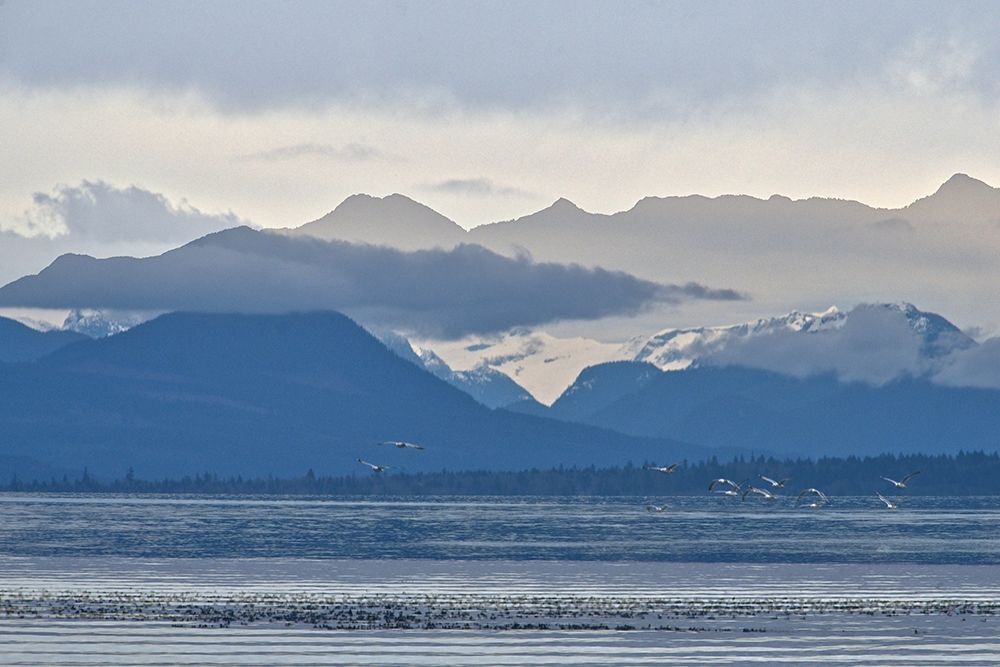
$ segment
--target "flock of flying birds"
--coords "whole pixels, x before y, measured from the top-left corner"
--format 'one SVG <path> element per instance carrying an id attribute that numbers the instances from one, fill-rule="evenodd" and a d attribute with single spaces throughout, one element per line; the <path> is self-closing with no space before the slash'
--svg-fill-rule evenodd
<path id="1" fill-rule="evenodd" d="M 382 446 L 391 446 L 400 449 L 424 450 L 425 448 L 421 445 L 409 442 L 403 441 L 390 440 L 377 443 Z M 375 473 L 382 473 L 391 468 L 392 466 L 381 464 L 376 464 L 358 457 L 357 462 L 368 467 Z"/>
<path id="2" fill-rule="evenodd" d="M 790 478 L 776 479 L 763 475 L 757 476 L 767 484 L 771 490 L 750 484 L 748 478 L 739 483 L 723 478 L 712 479 L 708 487 L 708 492 L 725 496 L 740 497 L 744 502 L 748 495 L 756 495 L 767 501 L 775 501 L 780 497 L 776 490 L 783 489 Z M 819 509 L 831 503 L 830 498 L 819 489 L 811 487 L 801 490 L 796 499 L 796 507 Z M 425 450 L 422 445 L 400 440 L 390 440 L 377 443 L 382 446 L 389 446 L 404 450 Z M 880 477 L 897 489 L 906 489 L 908 481 L 922 472 L 918 470 L 908 474 L 897 480 L 887 477 Z M 376 473 L 383 473 L 393 466 L 373 463 L 358 457 L 357 462 L 366 466 Z M 680 464 L 674 463 L 667 466 L 659 466 L 645 465 L 645 469 L 665 474 L 673 474 Z M 890 510 L 896 510 L 898 505 L 876 491 L 875 496 Z M 668 508 L 664 505 L 646 504 L 646 510 L 652 512 L 664 512 Z"/>
<path id="3" fill-rule="evenodd" d="M 767 501 L 774 501 L 780 498 L 776 490 L 783 489 L 790 478 L 776 479 L 762 475 L 757 476 L 767 484 L 769 489 L 749 484 L 749 478 L 738 483 L 724 478 L 713 479 L 709 484 L 707 492 L 725 496 L 739 497 L 745 501 L 748 495 L 756 495 Z M 796 507 L 819 509 L 831 503 L 830 498 L 822 491 L 813 487 L 802 490 L 798 495 L 795 502 Z M 883 476 L 881 479 L 889 483 L 896 489 L 906 489 L 908 481 L 921 472 L 916 471 L 906 475 L 899 480 Z M 677 463 L 666 466 L 644 466 L 645 469 L 665 474 L 672 474 L 678 467 Z M 875 496 L 890 510 L 896 510 L 898 505 L 875 490 Z M 663 512 L 668 508 L 664 505 L 646 504 L 646 510 L 652 512 Z"/>

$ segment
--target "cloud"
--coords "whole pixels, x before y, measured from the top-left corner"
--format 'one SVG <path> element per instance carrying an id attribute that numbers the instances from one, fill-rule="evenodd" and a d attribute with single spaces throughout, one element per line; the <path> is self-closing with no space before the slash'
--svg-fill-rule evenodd
<path id="1" fill-rule="evenodd" d="M 695 0 L 634 4 L 626 11 L 599 1 L 468 3 L 449 0 L 429 4 L 368 2 L 361 9 L 349 2 L 240 2 L 220 0 L 208 7 L 192 2 L 149 3 L 140 8 L 127 2 L 11 2 L 2 9 L 0 74 L 37 87 L 118 86 L 141 85 L 155 91 L 197 91 L 232 111 L 323 105 L 332 101 L 362 102 L 372 106 L 401 99 L 487 108 L 523 108 L 569 100 L 632 113 L 677 106 L 678 99 L 697 107 L 706 101 L 746 99 L 773 85 L 813 84 L 832 88 L 862 73 L 887 68 L 907 86 L 927 88 L 983 76 L 997 69 L 997 48 L 966 55 L 969 43 L 994 44 L 992 29 L 1000 19 L 1000 11 L 994 2 L 938 3 L 886 2 L 804 3 L 725 3 L 709 6 Z"/>
<path id="2" fill-rule="evenodd" d="M 317 217 L 354 192 L 409 192 L 414 186 L 487 176 L 497 185 L 521 185 L 550 199 L 565 196 L 588 210 L 610 213 L 628 208 L 644 195 L 725 194 L 847 197 L 887 207 L 906 205 L 958 170 L 1000 184 L 994 148 L 998 143 L 1000 43 L 992 33 L 1000 17 L 997 3 L 721 3 L 641 3 L 625 12 L 601 3 L 367 3 L 360 9 L 344 3 L 267 3 L 249 6 L 221 1 L 208 7 L 181 2 L 167 4 L 6 2 L 0 17 L 0 142 L 12 160 L 0 178 L 0 205 L 6 218 L 21 214 L 28 193 L 93 174 L 165 186 L 214 212 L 231 206 L 260 224 L 288 227 Z M 692 249 L 691 238 L 709 234 L 691 225 L 647 252 L 662 254 L 655 274 L 629 263 L 616 266 L 650 279 L 741 286 L 754 294 L 753 304 L 698 302 L 622 322 L 594 324 L 575 332 L 620 339 L 645 329 L 737 321 L 795 305 L 822 308 L 832 303 L 905 299 L 932 304 L 962 323 L 997 323 L 1000 307 L 990 293 L 994 239 L 996 230 L 916 226 L 914 233 L 845 228 L 804 218 L 799 224 L 744 228 Z M 427 191 L 424 202 L 466 227 L 531 214 L 528 199 Z M 319 156 L 234 162 L 234 155 L 300 145 L 342 147 L 353 141 L 368 141 L 408 161 L 402 166 L 375 159 L 341 162 Z"/>
<path id="3" fill-rule="evenodd" d="M 210 232 L 247 223 L 233 213 L 211 214 L 204 213 L 183 201 L 177 204 L 170 202 L 164 195 L 134 186 L 119 188 L 102 181 L 84 181 L 78 186 L 58 185 L 52 194 L 37 192 L 32 196 L 34 207 L 24 214 L 22 228 L 27 235 L 68 236 L 75 241 L 120 242 L 154 242 L 171 243 L 187 241 Z"/>
<path id="4" fill-rule="evenodd" d="M 565 319 L 583 320 L 638 313 L 659 303 L 676 303 L 696 299 L 731 299 L 739 296 L 729 290 L 713 290 L 696 284 L 662 285 L 622 273 L 571 265 L 533 262 L 529 257 L 508 258 L 470 244 L 450 250 L 431 250 L 408 253 L 389 248 L 296 238 L 241 228 L 218 233 L 157 257 L 96 259 L 77 255 L 64 255 L 37 276 L 26 277 L 0 289 L 0 305 L 47 308 L 93 308 L 127 310 L 186 310 L 232 312 L 275 312 L 328 309 L 344 311 L 367 324 L 396 328 L 429 337 L 448 338 L 506 330 L 516 326 L 532 326 Z"/>
<path id="5" fill-rule="evenodd" d="M 933 37 L 918 35 L 900 49 L 895 56 L 887 65 L 887 73 L 894 82 L 917 93 L 938 93 L 943 91 L 960 89 L 972 79 L 977 70 L 976 66 L 984 51 L 976 42 L 952 34 Z"/>
<path id="6" fill-rule="evenodd" d="M 245 224 L 244 220 L 231 212 L 216 214 L 204 213 L 184 202 L 173 203 L 163 195 L 134 186 L 121 188 L 99 181 L 84 181 L 78 186 L 59 185 L 50 193 L 37 192 L 33 196 L 33 205 L 29 210 L 0 227 L 0 284 L 43 269 L 59 255 L 70 252 L 83 252 L 103 256 L 114 254 L 150 255 L 155 254 L 213 231 Z"/>
<path id="7" fill-rule="evenodd" d="M 292 160 L 308 157 L 316 157 L 347 161 L 361 161 L 384 158 L 385 154 L 375 147 L 359 143 L 350 143 L 339 146 L 317 143 L 300 143 L 295 145 L 282 146 L 242 156 L 243 159 L 272 162 Z"/>
<path id="8" fill-rule="evenodd" d="M 721 350 L 713 352 L 704 362 L 714 365 L 740 365 L 800 377 L 833 372 L 844 382 L 857 381 L 880 385 L 903 376 L 917 376 L 926 373 L 930 362 L 923 353 L 924 343 L 911 329 L 903 314 L 882 308 L 854 308 L 841 328 L 813 333 L 786 331 L 734 340 Z"/>
<path id="9" fill-rule="evenodd" d="M 934 380 L 941 384 L 955 386 L 1000 389 L 1000 338 L 990 338 L 977 346 L 957 353 L 950 358 L 948 365 L 934 376 Z"/>
<path id="10" fill-rule="evenodd" d="M 538 194 L 514 187 L 497 185 L 492 180 L 485 178 L 470 178 L 468 179 L 449 179 L 426 186 L 425 189 L 429 191 L 449 194 L 479 196 L 507 196 L 529 198 L 537 198 Z"/>

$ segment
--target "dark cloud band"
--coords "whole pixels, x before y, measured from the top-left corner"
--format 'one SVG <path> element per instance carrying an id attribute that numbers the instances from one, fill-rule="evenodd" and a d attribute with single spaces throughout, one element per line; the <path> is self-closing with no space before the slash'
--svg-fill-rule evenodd
<path id="1" fill-rule="evenodd" d="M 57 308 L 111 308 L 125 310 L 186 310 L 236 312 L 269 312 L 326 309 L 346 311 L 364 321 L 406 329 L 424 335 L 455 337 L 569 319 L 585 320 L 638 313 L 658 303 L 675 303 L 696 299 L 736 299 L 742 296 L 730 290 L 713 290 L 697 284 L 665 285 L 598 268 L 535 262 L 526 256 L 509 258 L 474 245 L 462 245 L 454 249 L 406 252 L 384 247 L 296 238 L 242 227 L 217 233 L 156 257 L 96 259 L 78 255 L 64 255 L 37 276 L 28 276 L 0 289 L 0 305 Z"/>

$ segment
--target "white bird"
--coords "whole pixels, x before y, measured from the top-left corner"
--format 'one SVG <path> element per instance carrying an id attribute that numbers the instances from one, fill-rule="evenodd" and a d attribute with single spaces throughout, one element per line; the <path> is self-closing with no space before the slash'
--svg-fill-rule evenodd
<path id="1" fill-rule="evenodd" d="M 795 505 L 799 505 L 802 501 L 803 496 L 811 494 L 817 496 L 817 500 L 805 506 L 807 507 L 815 509 L 822 507 L 830 502 L 829 498 L 821 491 L 815 488 L 809 488 L 800 492 Z"/>
<path id="2" fill-rule="evenodd" d="M 789 478 L 785 478 L 780 480 L 776 480 L 763 475 L 758 475 L 761 479 L 769 483 L 772 488 L 784 488 L 786 483 L 791 479 Z"/>
<path id="3" fill-rule="evenodd" d="M 718 492 L 722 495 L 732 496 L 736 496 L 740 495 L 742 490 L 741 485 L 724 478 L 721 478 L 712 480 L 708 488 L 709 492 L 713 491 L 717 485 L 722 484 L 727 485 L 731 488 Z"/>
<path id="4" fill-rule="evenodd" d="M 887 509 L 892 510 L 897 509 L 898 506 L 894 503 L 893 503 L 888 499 L 881 495 L 880 493 L 876 492 L 875 495 L 885 504 Z"/>
<path id="5" fill-rule="evenodd" d="M 664 467 L 658 466 L 652 466 L 648 465 L 644 466 L 644 469 L 651 470 L 667 474 L 672 474 L 677 468 L 679 464 L 675 463 Z"/>
<path id="6" fill-rule="evenodd" d="M 898 481 L 885 477 L 880 478 L 892 484 L 895 488 L 900 489 L 905 489 L 909 480 L 920 473 L 922 471 L 916 471 L 906 475 L 902 479 Z"/>
<path id="7" fill-rule="evenodd" d="M 392 466 L 371 463 L 360 458 L 357 459 L 358 462 L 371 468 L 373 472 L 378 473 L 384 472 Z"/>
<path id="8" fill-rule="evenodd" d="M 763 500 L 773 501 L 777 499 L 776 495 L 766 490 L 751 485 L 742 493 L 742 500 L 746 499 L 747 495 L 753 493 L 762 496 Z"/>
<path id="9" fill-rule="evenodd" d="M 389 445 L 401 449 L 409 449 L 424 450 L 425 448 L 421 445 L 404 441 L 384 441 L 377 444 L 382 445 Z"/>
<path id="10" fill-rule="evenodd" d="M 662 512 L 666 511 L 667 507 L 662 505 L 648 504 L 647 503 L 646 508 L 646 512 Z"/>

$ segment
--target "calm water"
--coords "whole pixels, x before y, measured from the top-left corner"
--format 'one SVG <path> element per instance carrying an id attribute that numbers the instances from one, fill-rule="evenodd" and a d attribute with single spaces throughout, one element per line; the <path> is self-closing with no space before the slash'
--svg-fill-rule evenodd
<path id="1" fill-rule="evenodd" d="M 886 511 L 875 498 L 838 498 L 824 510 L 795 509 L 788 500 L 773 506 L 715 497 L 666 499 L 666 513 L 646 513 L 644 499 L 344 499 L 0 495 L 0 663 L 15 665 L 235 664 L 492 665 L 816 664 L 867 665 L 1000 665 L 1000 498 L 902 498 L 900 510 Z M 392 624 L 409 617 L 403 631 Z"/>
<path id="2" fill-rule="evenodd" d="M 494 559 L 509 560 L 627 560 L 705 562 L 802 562 L 835 563 L 902 562 L 950 564 L 1000 564 L 1000 497 L 959 498 L 903 497 L 899 510 L 886 511 L 876 498 L 838 498 L 823 510 L 796 509 L 789 499 L 772 505 L 714 497 L 685 497 L 665 500 L 670 509 L 662 513 L 646 513 L 643 499 L 468 498 L 360 500 L 329 499 L 64 496 L 0 495 L 0 555 L 44 556 L 217 557 Z"/>

